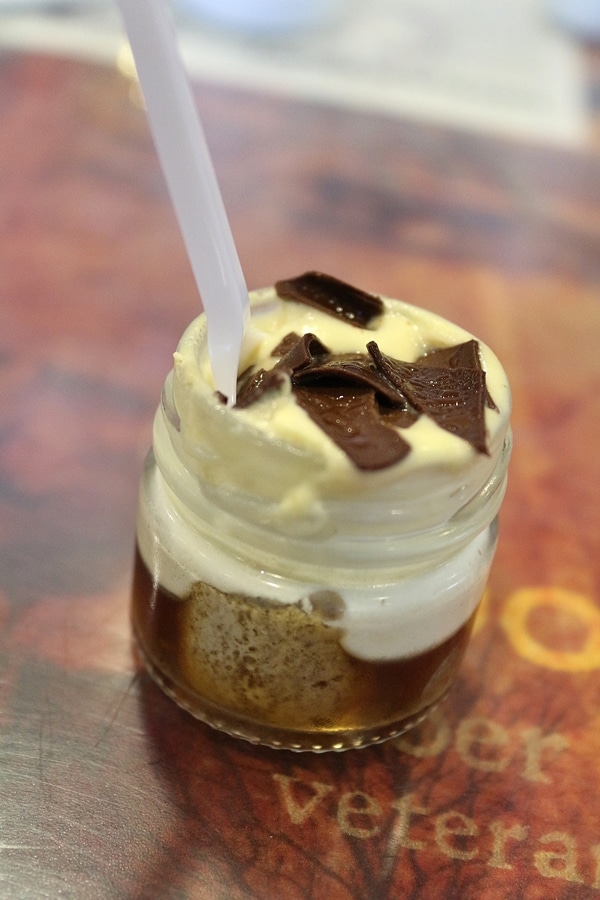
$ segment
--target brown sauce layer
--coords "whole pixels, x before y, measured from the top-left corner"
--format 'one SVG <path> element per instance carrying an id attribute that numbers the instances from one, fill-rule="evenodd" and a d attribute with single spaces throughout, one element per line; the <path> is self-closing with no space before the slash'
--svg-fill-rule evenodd
<path id="1" fill-rule="evenodd" d="M 195 584 L 188 598 L 178 599 L 157 585 L 136 551 L 132 614 L 134 627 L 146 663 L 163 688 L 194 715 L 229 732 L 277 745 L 293 746 L 298 741 L 303 749 L 318 745 L 356 744 L 364 734 L 374 741 L 382 729 L 387 737 L 404 730 L 444 696 L 454 679 L 468 643 L 473 617 L 446 641 L 416 656 L 392 661 L 366 661 L 348 655 L 339 642 L 341 631 L 295 606 L 277 606 L 239 595 L 228 595 L 202 583 Z"/>

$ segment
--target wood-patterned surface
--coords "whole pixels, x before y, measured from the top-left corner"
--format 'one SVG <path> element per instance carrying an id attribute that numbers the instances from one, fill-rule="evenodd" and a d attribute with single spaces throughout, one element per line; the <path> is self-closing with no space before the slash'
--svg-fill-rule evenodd
<path id="1" fill-rule="evenodd" d="M 173 706 L 136 666 L 131 652 L 128 605 L 137 481 L 162 383 L 177 337 L 199 307 L 195 289 L 136 92 L 117 71 L 60 59 L 3 54 L 0 61 L 0 889 L 1 898 L 198 898 L 202 900 L 385 900 L 393 898 L 468 900 L 581 900 L 600 896 L 600 463 L 600 157 L 592 150 L 569 152 L 204 86 L 196 94 L 250 288 L 315 268 L 434 309 L 460 322 L 493 346 L 509 371 L 514 391 L 515 448 L 498 552 L 491 581 L 459 682 L 437 715 L 419 731 L 383 746 L 341 755 L 296 755 L 252 747 L 212 732 Z"/>

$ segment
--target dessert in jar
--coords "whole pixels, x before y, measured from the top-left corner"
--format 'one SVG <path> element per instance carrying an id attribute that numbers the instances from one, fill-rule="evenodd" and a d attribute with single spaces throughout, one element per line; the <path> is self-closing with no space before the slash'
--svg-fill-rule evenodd
<path id="1" fill-rule="evenodd" d="M 491 350 L 459 327 L 425 310 L 366 292 L 320 273 L 309 273 L 251 294 L 251 333 L 244 350 L 235 405 L 215 391 L 207 352 L 204 316 L 193 321 L 180 340 L 155 419 L 152 449 L 145 464 L 140 493 L 132 615 L 137 644 L 150 674 L 176 702 L 209 725 L 250 741 L 293 750 L 342 750 L 387 740 L 415 725 L 443 698 L 456 678 L 492 561 L 510 451 L 510 392 L 505 373 Z"/>

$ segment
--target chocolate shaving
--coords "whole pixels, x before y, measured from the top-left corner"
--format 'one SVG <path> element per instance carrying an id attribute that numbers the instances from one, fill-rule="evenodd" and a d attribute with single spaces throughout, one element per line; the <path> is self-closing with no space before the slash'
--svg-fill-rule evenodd
<path id="1" fill-rule="evenodd" d="M 276 369 L 282 369 L 291 374 L 309 365 L 315 358 L 320 359 L 331 354 L 325 346 L 313 333 L 306 333 L 293 343 L 289 342 L 289 348 L 285 354 L 274 367 Z M 287 343 L 285 337 L 283 343 Z"/>
<path id="2" fill-rule="evenodd" d="M 420 416 L 420 412 L 407 403 L 406 406 L 394 406 L 379 402 L 379 409 L 382 420 L 385 424 L 395 427 L 404 428 L 409 428 L 417 421 Z"/>
<path id="3" fill-rule="evenodd" d="M 390 403 L 396 405 L 402 402 L 397 389 L 375 365 L 370 357 L 364 354 L 355 353 L 337 354 L 315 360 L 301 370 L 294 373 L 293 384 L 305 386 L 315 384 L 331 386 L 349 384 L 372 388 L 376 394 Z"/>
<path id="4" fill-rule="evenodd" d="M 430 367 L 469 368 L 483 371 L 479 351 L 479 344 L 474 338 L 453 347 L 439 348 L 431 351 L 417 359 L 415 364 Z M 498 408 L 492 398 L 486 386 L 485 391 L 485 404 L 492 409 L 498 412 Z"/>
<path id="5" fill-rule="evenodd" d="M 275 287 L 277 293 L 281 298 L 306 304 L 359 328 L 369 328 L 384 311 L 383 302 L 378 296 L 370 294 L 331 276 L 312 271 L 295 278 L 276 282 Z"/>
<path id="6" fill-rule="evenodd" d="M 298 340 L 302 339 L 300 335 L 294 332 L 290 332 L 283 337 L 279 343 L 275 346 L 271 352 L 270 356 L 280 358 L 286 355 Z"/>
<path id="7" fill-rule="evenodd" d="M 310 417 L 351 460 L 360 469 L 373 471 L 391 466 L 403 459 L 410 452 L 410 446 L 394 429 L 382 423 L 373 391 L 367 388 L 313 386 L 309 388 L 297 387 L 293 390 L 297 401 Z"/>
<path id="8" fill-rule="evenodd" d="M 477 369 L 481 368 L 478 346 L 478 341 L 471 339 L 461 344 L 449 347 L 437 348 L 429 351 L 420 357 L 415 361 L 415 365 L 442 368 L 470 368 Z"/>
<path id="9" fill-rule="evenodd" d="M 235 407 L 241 409 L 246 408 L 261 398 L 265 393 L 278 388 L 286 381 L 286 373 L 275 368 L 268 370 L 261 368 L 256 372 L 247 376 L 245 380 L 241 382 L 238 388 Z"/>
<path id="10" fill-rule="evenodd" d="M 295 372 L 308 365 L 313 359 L 326 356 L 329 352 L 319 339 L 313 333 L 308 333 L 300 337 L 290 332 L 280 343 L 276 349 L 281 350 L 285 353 L 270 371 L 262 368 L 246 377 L 238 389 L 236 404 L 236 408 L 245 408 L 257 401 L 267 392 L 278 388 Z"/>
<path id="11" fill-rule="evenodd" d="M 485 374 L 480 368 L 454 368 L 404 363 L 382 353 L 375 342 L 369 342 L 367 348 L 377 366 L 413 407 L 431 418 L 442 428 L 469 442 L 479 452 L 487 454 L 484 408 L 486 391 Z"/>

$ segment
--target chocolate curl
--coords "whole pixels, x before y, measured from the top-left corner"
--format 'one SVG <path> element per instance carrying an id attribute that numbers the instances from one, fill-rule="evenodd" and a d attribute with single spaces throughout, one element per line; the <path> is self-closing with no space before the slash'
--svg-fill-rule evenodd
<path id="1" fill-rule="evenodd" d="M 467 441 L 479 452 L 488 454 L 485 423 L 485 400 L 486 396 L 485 373 L 479 368 L 455 368 L 418 364 L 411 364 L 396 360 L 383 354 L 375 342 L 371 342 L 366 346 L 378 368 L 409 402 L 416 409 L 432 418 L 441 428 Z"/>
<path id="2" fill-rule="evenodd" d="M 267 392 L 278 388 L 296 371 L 308 365 L 314 358 L 327 355 L 329 351 L 317 337 L 310 332 L 300 337 L 293 334 L 288 334 L 273 351 L 271 355 L 278 355 L 280 350 L 283 354 L 281 358 L 270 371 L 263 368 L 250 375 L 239 385 L 236 408 L 245 408 L 260 399 Z"/>
<path id="3" fill-rule="evenodd" d="M 369 356 L 359 353 L 348 353 L 326 356 L 315 359 L 299 371 L 295 371 L 293 377 L 294 385 L 306 386 L 313 385 L 351 385 L 368 387 L 391 404 L 406 403 L 406 399 L 401 397 L 397 389 L 374 364 Z"/>

